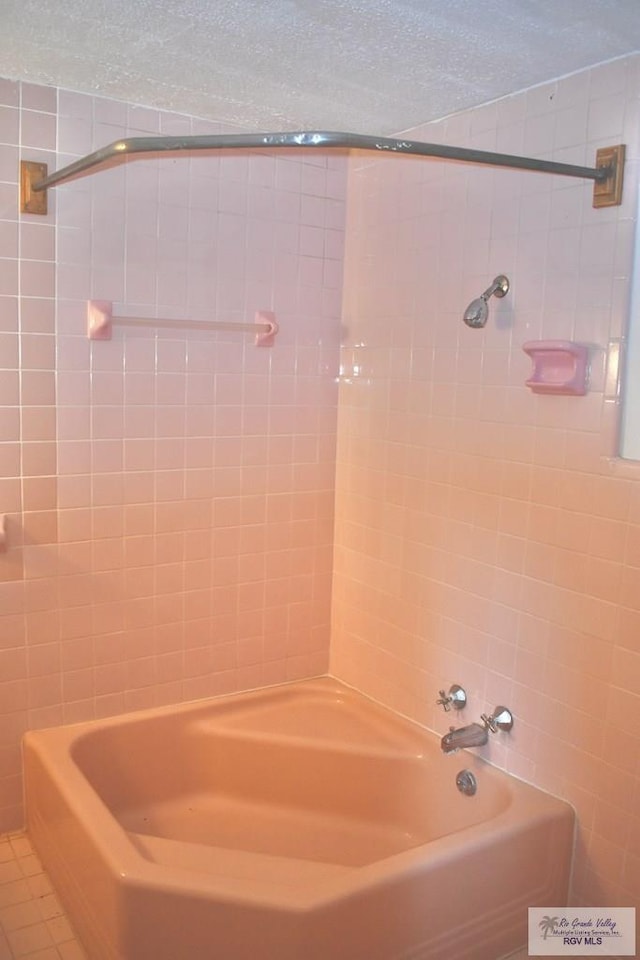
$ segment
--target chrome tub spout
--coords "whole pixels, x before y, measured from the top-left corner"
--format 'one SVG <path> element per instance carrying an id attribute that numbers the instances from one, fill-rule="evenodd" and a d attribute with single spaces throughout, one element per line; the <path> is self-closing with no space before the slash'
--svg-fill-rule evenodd
<path id="1" fill-rule="evenodd" d="M 511 711 L 503 706 L 497 706 L 491 715 L 481 714 L 482 725 L 475 722 L 463 727 L 457 728 L 451 727 L 449 732 L 441 738 L 441 747 L 444 753 L 452 753 L 459 749 L 482 746 L 488 742 L 489 732 L 494 733 L 499 731 L 510 732 L 513 727 L 514 720 Z"/>
<path id="2" fill-rule="evenodd" d="M 459 749 L 482 746 L 486 744 L 488 740 L 488 727 L 475 722 L 457 729 L 451 728 L 449 732 L 442 737 L 441 742 L 441 747 L 444 753 L 450 753 Z"/>

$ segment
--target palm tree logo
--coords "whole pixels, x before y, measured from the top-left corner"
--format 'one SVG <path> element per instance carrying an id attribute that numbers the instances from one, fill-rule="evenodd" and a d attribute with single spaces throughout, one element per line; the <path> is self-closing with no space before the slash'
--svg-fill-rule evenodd
<path id="1" fill-rule="evenodd" d="M 554 933 L 555 929 L 559 922 L 559 917 L 550 917 L 546 914 L 539 923 L 539 926 L 543 932 L 543 939 L 546 940 L 549 933 Z"/>

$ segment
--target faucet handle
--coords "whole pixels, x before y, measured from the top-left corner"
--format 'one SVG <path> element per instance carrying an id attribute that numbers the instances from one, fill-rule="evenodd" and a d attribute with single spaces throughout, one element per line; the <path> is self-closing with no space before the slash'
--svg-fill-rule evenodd
<path id="1" fill-rule="evenodd" d="M 442 705 L 446 713 L 451 709 L 451 704 L 450 699 L 445 692 L 443 688 L 439 691 L 440 697 L 435 701 L 437 705 Z"/>
<path id="2" fill-rule="evenodd" d="M 497 706 L 491 715 L 482 714 L 481 719 L 485 725 L 493 734 L 499 731 L 508 732 L 512 729 L 514 721 L 513 715 L 509 709 L 503 706 Z"/>
<path id="3" fill-rule="evenodd" d="M 466 704 L 467 698 L 465 690 L 459 684 L 453 684 L 449 689 L 448 694 L 443 690 L 439 690 L 440 698 L 436 700 L 436 704 L 441 705 L 447 713 L 452 707 L 456 710 L 462 709 Z"/>

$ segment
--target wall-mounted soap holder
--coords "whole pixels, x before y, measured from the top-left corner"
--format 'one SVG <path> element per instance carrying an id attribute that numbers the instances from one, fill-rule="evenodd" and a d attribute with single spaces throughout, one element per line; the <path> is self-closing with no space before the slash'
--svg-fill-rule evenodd
<path id="1" fill-rule="evenodd" d="M 534 393 L 557 395 L 583 395 L 587 393 L 588 364 L 588 349 L 586 345 L 564 340 L 539 340 L 524 342 L 523 349 L 531 358 L 533 363 L 531 376 L 524 382 Z"/>

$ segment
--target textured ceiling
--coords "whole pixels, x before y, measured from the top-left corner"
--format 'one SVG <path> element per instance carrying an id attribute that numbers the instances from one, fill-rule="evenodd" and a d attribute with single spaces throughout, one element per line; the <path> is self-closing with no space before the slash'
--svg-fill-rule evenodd
<path id="1" fill-rule="evenodd" d="M 0 0 L 0 74 L 237 123 L 253 129 L 321 129 L 390 134 L 565 74 L 640 49 L 640 0 L 223 0 Z"/>

